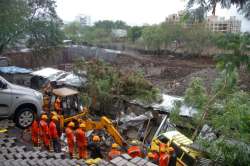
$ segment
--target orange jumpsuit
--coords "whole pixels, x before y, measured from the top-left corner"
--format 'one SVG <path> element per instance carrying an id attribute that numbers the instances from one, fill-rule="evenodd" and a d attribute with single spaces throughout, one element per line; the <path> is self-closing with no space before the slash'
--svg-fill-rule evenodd
<path id="1" fill-rule="evenodd" d="M 49 137 L 49 131 L 48 126 L 46 121 L 42 120 L 40 122 L 40 135 L 45 146 L 49 151 L 50 140 Z"/>
<path id="2" fill-rule="evenodd" d="M 87 138 L 84 131 L 80 128 L 79 127 L 76 131 L 76 141 L 78 148 L 79 158 L 81 158 L 82 160 L 82 158 L 86 159 L 87 157 L 87 147 L 88 143 Z"/>
<path id="3" fill-rule="evenodd" d="M 38 146 L 39 140 L 39 126 L 37 120 L 34 120 L 31 127 L 31 131 L 32 141 L 34 146 Z"/>
<path id="4" fill-rule="evenodd" d="M 140 148 L 137 146 L 131 146 L 130 148 L 129 146 L 128 153 L 132 158 L 138 157 L 142 157 L 142 153 Z"/>
<path id="5" fill-rule="evenodd" d="M 108 153 L 108 157 L 110 161 L 111 160 L 116 157 L 120 155 L 121 155 L 121 151 L 120 151 L 116 149 L 110 149 L 112 150 Z"/>
<path id="6" fill-rule="evenodd" d="M 49 134 L 51 139 L 53 143 L 53 146 L 54 152 L 60 152 L 61 150 L 60 141 L 59 143 L 59 138 L 57 130 L 56 123 L 52 120 L 49 125 Z"/>
<path id="7" fill-rule="evenodd" d="M 67 127 L 65 131 L 67 139 L 68 146 L 69 150 L 70 156 L 73 157 L 74 151 L 74 134 L 73 130 L 69 127 Z"/>
<path id="8" fill-rule="evenodd" d="M 170 156 L 166 153 L 161 153 L 160 155 L 159 162 L 159 166 L 168 166 L 169 164 Z"/>

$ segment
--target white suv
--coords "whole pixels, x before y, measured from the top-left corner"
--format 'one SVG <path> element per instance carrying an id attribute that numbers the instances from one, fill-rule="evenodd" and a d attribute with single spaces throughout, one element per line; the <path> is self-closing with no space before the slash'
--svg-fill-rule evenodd
<path id="1" fill-rule="evenodd" d="M 0 117 L 3 118 L 12 118 L 18 127 L 23 128 L 23 129 L 29 127 L 32 123 L 36 115 L 40 115 L 42 111 L 43 97 L 41 93 L 32 89 L 20 86 L 10 83 L 0 76 Z"/>

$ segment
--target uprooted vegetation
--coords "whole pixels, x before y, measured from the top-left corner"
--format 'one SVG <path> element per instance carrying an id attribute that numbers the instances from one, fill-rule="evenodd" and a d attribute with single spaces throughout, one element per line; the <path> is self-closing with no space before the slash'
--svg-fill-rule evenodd
<path id="1" fill-rule="evenodd" d="M 109 109 L 112 104 L 117 100 L 124 101 L 136 100 L 143 103 L 151 103 L 159 99 L 160 95 L 159 94 L 159 90 L 152 85 L 149 81 L 145 79 L 142 73 L 135 72 L 131 72 L 124 74 L 115 68 L 108 64 L 98 60 L 94 60 L 90 61 L 80 61 L 76 62 L 74 71 L 79 75 L 81 75 L 81 71 L 86 71 L 87 79 L 88 81 L 85 87 L 82 91 L 82 96 L 90 102 L 88 104 L 97 109 L 98 105 L 101 110 Z"/>

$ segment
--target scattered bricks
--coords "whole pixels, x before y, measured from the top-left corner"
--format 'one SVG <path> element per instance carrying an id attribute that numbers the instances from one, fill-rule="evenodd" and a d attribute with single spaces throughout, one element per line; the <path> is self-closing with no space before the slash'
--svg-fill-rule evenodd
<path id="1" fill-rule="evenodd" d="M 47 160 L 46 159 L 44 163 L 45 165 L 46 166 L 52 166 L 53 165 L 52 160 L 55 160 L 51 158 Z"/>
<path id="2" fill-rule="evenodd" d="M 14 153 L 13 155 L 15 159 L 22 159 L 24 157 L 19 153 Z"/>
<path id="3" fill-rule="evenodd" d="M 123 158 L 119 156 L 115 158 L 110 161 L 112 164 L 116 165 L 116 163 L 117 163 L 121 160 L 123 160 Z"/>
<path id="4" fill-rule="evenodd" d="M 62 152 L 60 153 L 55 153 L 54 156 L 56 159 L 64 159 L 65 158 L 65 154 Z"/>
<path id="5" fill-rule="evenodd" d="M 13 160 L 6 160 L 2 162 L 3 166 L 14 166 L 12 163 L 12 161 L 15 161 Z"/>
<path id="6" fill-rule="evenodd" d="M 31 153 L 30 157 L 34 159 L 40 158 L 39 157 L 41 154 L 38 152 L 34 152 L 32 153 Z"/>
<path id="7" fill-rule="evenodd" d="M 67 160 L 69 159 L 63 159 L 65 160 L 61 160 L 59 161 L 60 165 L 61 166 L 68 166 Z"/>
<path id="8" fill-rule="evenodd" d="M 75 163 L 76 159 L 70 159 L 72 160 L 68 159 L 65 159 L 65 160 L 68 165 L 69 166 L 75 166 Z"/>
<path id="9" fill-rule="evenodd" d="M 158 166 L 156 164 L 149 162 L 145 164 L 147 165 L 145 166 Z"/>
<path id="10" fill-rule="evenodd" d="M 136 165 L 130 162 L 128 162 L 127 161 L 126 166 L 136 166 Z"/>
<path id="11" fill-rule="evenodd" d="M 27 151 L 29 152 L 24 152 L 23 154 L 24 158 L 29 159 L 34 159 L 34 156 L 33 158 L 32 153 L 35 153 L 31 151 Z"/>
<path id="12" fill-rule="evenodd" d="M 120 156 L 127 160 L 131 160 L 133 158 L 129 155 L 124 153 L 125 154 L 123 154 Z"/>
<path id="13" fill-rule="evenodd" d="M 14 158 L 13 154 L 9 153 L 11 154 L 5 154 L 4 156 L 7 160 L 14 159 Z"/>
<path id="14" fill-rule="evenodd" d="M 76 165 L 85 166 L 87 164 L 83 161 L 85 160 L 77 160 L 75 161 Z"/>
<path id="15" fill-rule="evenodd" d="M 138 166 L 142 166 L 146 164 L 148 161 L 144 159 L 142 159 L 138 162 L 137 163 Z"/>
<path id="16" fill-rule="evenodd" d="M 121 160 L 117 163 L 114 165 L 119 166 L 126 166 L 126 164 L 128 161 L 124 159 Z"/>
<path id="17" fill-rule="evenodd" d="M 99 165 L 104 165 L 105 166 L 109 164 L 107 161 L 103 160 L 101 160 Z"/>
<path id="18" fill-rule="evenodd" d="M 46 158 L 47 157 L 47 153 L 44 151 L 42 152 L 36 152 L 37 155 L 35 155 L 40 157 L 38 158 Z M 32 154 L 32 156 L 33 156 L 33 155 Z"/>
<path id="19" fill-rule="evenodd" d="M 43 158 L 43 159 L 34 160 L 37 164 L 39 166 L 44 166 L 44 162 L 48 159 Z"/>
<path id="20" fill-rule="evenodd" d="M 27 160 L 27 164 L 30 166 L 35 166 L 36 164 L 37 163 L 33 160 Z"/>
<path id="21" fill-rule="evenodd" d="M 135 164 L 136 164 L 141 160 L 143 159 L 139 157 L 136 157 L 131 160 L 129 161 L 131 162 Z"/>

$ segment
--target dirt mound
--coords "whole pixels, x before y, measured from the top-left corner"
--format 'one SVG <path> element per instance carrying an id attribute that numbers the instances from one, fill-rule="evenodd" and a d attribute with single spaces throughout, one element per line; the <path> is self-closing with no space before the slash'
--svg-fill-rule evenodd
<path id="1" fill-rule="evenodd" d="M 199 77 L 203 80 L 204 84 L 205 87 L 209 90 L 210 90 L 212 85 L 214 81 L 218 76 L 218 71 L 215 70 L 217 69 L 211 68 L 207 68 L 190 74 L 185 77 L 178 80 L 174 82 L 171 88 L 168 93 L 171 94 L 175 95 L 182 96 L 184 95 L 185 91 L 188 87 L 193 78 L 198 77 Z"/>

